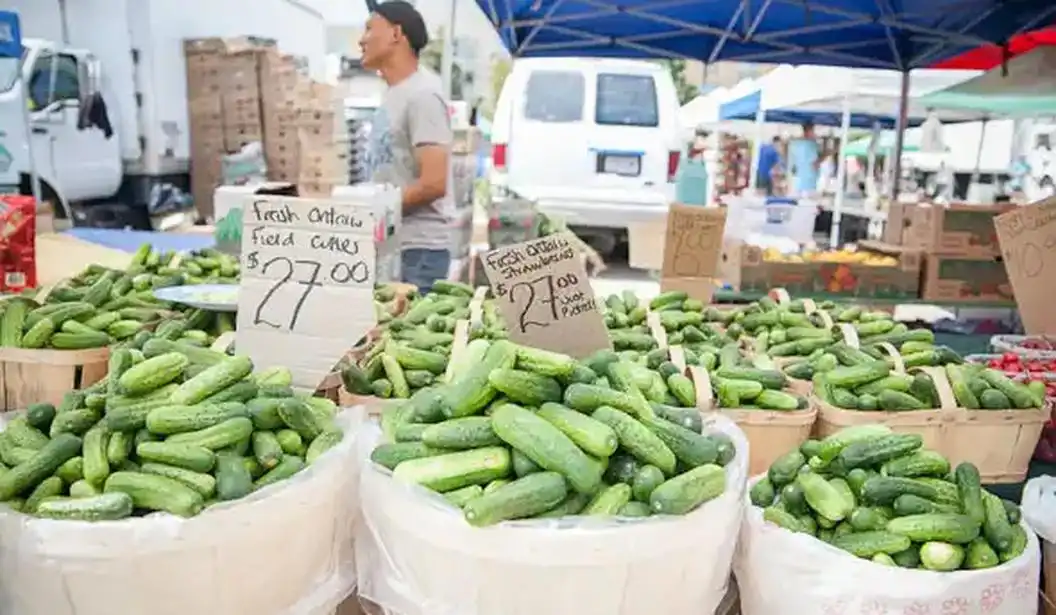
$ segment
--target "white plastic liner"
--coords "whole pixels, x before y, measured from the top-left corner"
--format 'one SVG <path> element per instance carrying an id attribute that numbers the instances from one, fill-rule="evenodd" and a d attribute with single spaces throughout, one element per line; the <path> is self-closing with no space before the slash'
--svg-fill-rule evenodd
<path id="1" fill-rule="evenodd" d="M 358 474 L 357 442 L 364 418 L 361 408 L 343 411 L 337 420 L 346 433 L 344 440 L 292 479 L 270 486 L 239 501 L 213 507 L 190 520 L 162 514 L 113 522 L 93 523 L 37 519 L 2 509 L 0 513 L 0 614 L 22 615 L 329 615 L 355 587 L 353 529 L 358 511 Z"/>
<path id="2" fill-rule="evenodd" d="M 724 597 L 744 505 L 749 443 L 734 422 L 717 415 L 709 415 L 705 424 L 732 437 L 738 454 L 727 468 L 727 492 L 686 516 L 624 521 L 572 518 L 562 520 L 509 522 L 488 528 L 473 528 L 464 521 L 461 512 L 427 489 L 397 483 L 386 470 L 368 462 L 363 465 L 361 484 L 363 515 L 355 537 L 360 595 L 401 615 L 616 615 L 710 615 Z M 372 436 L 362 437 L 364 459 L 380 434 L 375 428 Z"/>
<path id="3" fill-rule="evenodd" d="M 1024 488 L 1021 507 L 1024 519 L 1037 535 L 1049 543 L 1056 543 L 1056 478 L 1047 475 L 1033 478 L 1028 481 Z"/>
<path id="4" fill-rule="evenodd" d="M 1040 557 L 1038 540 L 1027 526 L 1028 544 L 1023 556 L 993 569 L 944 573 L 883 566 L 853 556 L 810 536 L 791 532 L 765 522 L 760 509 L 747 503 L 734 569 L 740 593 L 742 615 L 1028 615 L 1037 611 Z"/>

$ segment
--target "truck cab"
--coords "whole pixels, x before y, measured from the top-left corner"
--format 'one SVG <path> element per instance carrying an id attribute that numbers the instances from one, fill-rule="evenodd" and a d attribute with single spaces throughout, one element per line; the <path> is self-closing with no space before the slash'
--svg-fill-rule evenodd
<path id="1" fill-rule="evenodd" d="M 109 197 L 117 193 L 124 177 L 118 129 L 112 118 L 115 110 L 113 99 L 104 89 L 100 63 L 88 50 L 72 48 L 41 39 L 24 39 L 21 63 L 12 58 L 1 60 L 0 70 L 0 182 L 16 180 L 21 192 L 31 193 L 31 155 L 40 180 L 42 200 L 51 201 L 59 217 L 69 212 L 71 203 Z M 3 171 L 3 154 L 5 150 L 10 160 L 7 172 Z M 24 111 L 28 111 L 28 126 L 23 117 Z M 16 74 L 20 64 L 21 74 Z"/>

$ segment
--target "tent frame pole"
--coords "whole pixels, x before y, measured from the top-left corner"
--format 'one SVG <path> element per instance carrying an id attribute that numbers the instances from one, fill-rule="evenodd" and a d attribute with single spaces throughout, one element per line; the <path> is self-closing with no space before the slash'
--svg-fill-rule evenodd
<path id="1" fill-rule="evenodd" d="M 894 204 L 898 202 L 900 193 L 902 162 L 902 156 L 904 145 L 904 137 L 907 124 L 909 100 L 910 74 L 909 70 L 904 70 L 902 74 L 898 117 L 895 128 L 895 142 L 891 155 L 893 159 L 891 163 L 892 171 L 889 204 Z"/>
<path id="2" fill-rule="evenodd" d="M 846 171 L 846 163 L 845 159 L 847 150 L 851 116 L 851 101 L 850 94 L 844 93 L 841 122 L 840 145 L 835 161 L 836 171 L 835 192 L 830 231 L 829 247 L 834 250 L 840 245 L 840 225 L 845 193 Z"/>
<path id="3" fill-rule="evenodd" d="M 760 103 L 760 108 L 756 111 L 755 124 L 754 146 L 752 149 L 752 154 L 750 166 L 749 184 L 747 188 L 747 193 L 752 193 L 758 185 L 758 169 L 761 153 L 761 147 L 764 145 L 762 140 L 765 117 L 765 112 Z"/>

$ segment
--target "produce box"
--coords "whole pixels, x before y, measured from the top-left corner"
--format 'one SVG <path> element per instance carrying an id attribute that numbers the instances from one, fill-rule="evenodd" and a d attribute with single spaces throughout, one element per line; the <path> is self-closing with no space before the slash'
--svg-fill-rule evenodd
<path id="1" fill-rule="evenodd" d="M 35 288 L 37 284 L 35 243 L 36 231 L 36 201 L 31 197 L 14 195 L 0 196 L 0 248 L 0 293 L 16 293 L 28 288 Z"/>
<path id="2" fill-rule="evenodd" d="M 993 218 L 1014 209 L 1016 205 L 978 205 L 956 204 L 945 206 L 926 203 L 902 206 L 901 214 L 902 226 L 901 243 L 908 247 L 914 247 L 928 252 L 952 256 L 986 258 L 1000 255 L 1000 249 Z M 898 222 L 889 219 L 889 224 Z"/>
<path id="3" fill-rule="evenodd" d="M 994 258 L 974 258 L 928 254 L 925 264 L 921 288 L 921 298 L 927 301 L 973 302 L 988 303 L 1013 303 L 1015 299 L 1004 265 Z"/>
<path id="4" fill-rule="evenodd" d="M 807 252 L 796 255 L 784 255 L 740 242 L 727 242 L 720 260 L 720 271 L 724 272 L 724 281 L 742 292 L 766 292 L 773 288 L 784 288 L 793 295 L 826 296 L 889 299 L 916 299 L 919 293 L 921 262 L 921 253 L 915 250 L 873 242 L 869 250 L 822 252 Z"/>

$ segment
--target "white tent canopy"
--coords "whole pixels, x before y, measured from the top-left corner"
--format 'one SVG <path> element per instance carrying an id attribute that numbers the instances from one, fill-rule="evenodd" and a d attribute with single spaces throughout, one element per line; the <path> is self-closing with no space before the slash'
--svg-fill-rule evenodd
<path id="1" fill-rule="evenodd" d="M 725 98 L 729 90 L 724 87 L 719 87 L 707 94 L 699 95 L 681 107 L 679 116 L 681 125 L 685 127 L 695 128 L 714 123 L 718 121 L 718 107 Z"/>
<path id="2" fill-rule="evenodd" d="M 806 65 L 795 67 L 783 66 L 764 77 L 758 84 L 762 86 L 760 105 L 763 111 L 776 110 L 841 114 L 849 109 L 851 114 L 870 115 L 897 119 L 901 89 L 901 72 L 876 69 L 852 69 Z M 924 118 L 929 110 L 914 100 L 949 87 L 980 75 L 980 71 L 919 69 L 911 72 L 909 83 L 909 118 Z M 935 110 L 941 120 L 948 121 L 982 119 L 982 114 L 968 110 Z"/>

